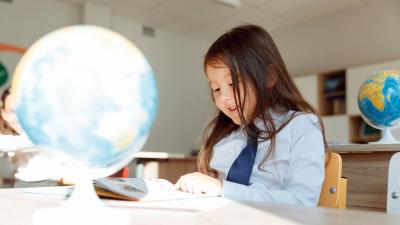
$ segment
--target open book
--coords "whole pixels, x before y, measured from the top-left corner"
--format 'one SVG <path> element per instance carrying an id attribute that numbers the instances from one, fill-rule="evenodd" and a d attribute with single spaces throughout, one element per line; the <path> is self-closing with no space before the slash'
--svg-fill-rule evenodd
<path id="1" fill-rule="evenodd" d="M 94 181 L 95 188 L 98 195 L 101 197 L 126 200 L 143 201 L 156 201 L 167 200 L 190 199 L 194 198 L 215 197 L 215 195 L 203 194 L 194 194 L 188 193 L 175 189 L 174 185 L 168 181 L 163 179 L 151 179 L 129 178 L 102 178 Z"/>

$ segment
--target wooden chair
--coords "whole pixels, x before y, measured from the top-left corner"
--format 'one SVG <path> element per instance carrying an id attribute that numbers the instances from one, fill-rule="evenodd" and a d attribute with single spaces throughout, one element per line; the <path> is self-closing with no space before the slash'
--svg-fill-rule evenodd
<path id="1" fill-rule="evenodd" d="M 319 206 L 334 208 L 338 208 L 342 209 L 346 208 L 347 179 L 342 178 L 342 160 L 339 154 L 331 152 L 327 152 L 325 155 L 325 179 L 322 188 L 318 205 Z"/>
<path id="2" fill-rule="evenodd" d="M 388 177 L 388 182 L 387 201 L 387 213 L 392 214 L 400 214 L 400 161 L 400 151 L 392 156 L 389 164 Z"/>

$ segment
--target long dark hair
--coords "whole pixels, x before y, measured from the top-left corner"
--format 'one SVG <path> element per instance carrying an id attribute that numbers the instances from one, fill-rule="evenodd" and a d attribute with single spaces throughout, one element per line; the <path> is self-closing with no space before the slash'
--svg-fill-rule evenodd
<path id="1" fill-rule="evenodd" d="M 215 41 L 208 50 L 204 59 L 204 71 L 207 66 L 216 67 L 222 63 L 227 66 L 230 70 L 236 104 L 239 108 L 238 112 L 245 131 L 249 137 L 256 138 L 263 140 L 272 140 L 267 152 L 259 166 L 260 169 L 271 153 L 274 154 L 275 150 L 276 135 L 281 130 L 299 113 L 291 114 L 283 124 L 278 127 L 276 127 L 273 121 L 272 113 L 284 113 L 292 110 L 297 112 L 312 113 L 318 116 L 323 136 L 325 147 L 326 145 L 324 130 L 322 122 L 317 112 L 302 96 L 288 72 L 285 64 L 272 38 L 265 29 L 255 25 L 243 25 L 234 28 L 224 34 Z M 203 136 L 204 142 L 198 158 L 198 168 L 200 172 L 215 176 L 215 172 L 210 167 L 210 162 L 214 145 L 233 131 L 239 128 L 230 118 L 220 111 L 207 127 Z M 243 114 L 246 101 L 246 94 L 250 87 L 255 90 L 256 104 L 255 108 L 249 118 L 245 118 Z M 253 122 L 256 118 L 260 118 L 263 122 L 265 129 L 259 129 Z M 239 90 L 239 81 L 242 81 L 243 87 L 243 94 Z"/>

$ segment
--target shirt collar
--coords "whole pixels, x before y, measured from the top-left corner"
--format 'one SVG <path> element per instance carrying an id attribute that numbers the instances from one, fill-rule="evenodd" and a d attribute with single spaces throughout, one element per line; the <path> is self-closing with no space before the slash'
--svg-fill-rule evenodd
<path id="1" fill-rule="evenodd" d="M 296 111 L 290 110 L 282 113 L 269 110 L 271 116 L 274 123 L 275 127 L 278 127 L 287 120 L 290 115 Z M 255 119 L 254 124 L 260 129 L 265 129 L 264 123 L 262 119 L 259 117 Z"/>

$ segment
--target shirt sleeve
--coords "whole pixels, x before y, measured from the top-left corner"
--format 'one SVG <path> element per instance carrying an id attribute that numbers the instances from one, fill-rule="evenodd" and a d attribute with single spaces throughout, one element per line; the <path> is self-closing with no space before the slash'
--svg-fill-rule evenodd
<path id="1" fill-rule="evenodd" d="M 324 178 L 324 146 L 322 132 L 318 125 L 314 123 L 310 128 L 300 134 L 294 143 L 291 154 L 290 163 L 284 178 L 284 185 L 280 188 L 269 188 L 262 184 L 258 183 L 254 183 L 248 186 L 223 180 L 223 189 L 222 194 L 224 197 L 242 201 L 258 201 L 293 205 L 316 206 L 318 203 L 322 185 Z"/>

